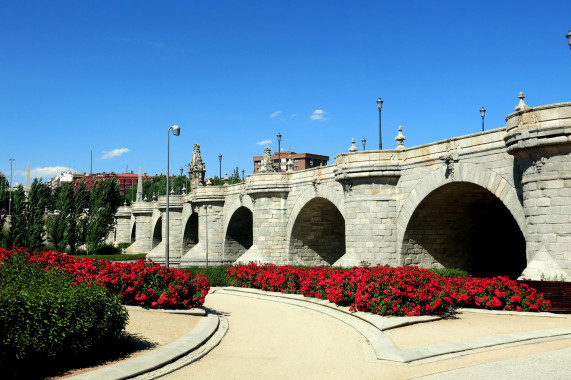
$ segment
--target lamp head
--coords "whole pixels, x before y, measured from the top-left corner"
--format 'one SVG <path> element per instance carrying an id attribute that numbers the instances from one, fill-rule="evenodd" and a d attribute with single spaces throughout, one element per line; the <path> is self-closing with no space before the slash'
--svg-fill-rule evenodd
<path id="1" fill-rule="evenodd" d="M 380 98 L 379 97 L 377 101 L 378 109 L 381 110 L 383 104 L 383 100 Z"/>
<path id="2" fill-rule="evenodd" d="M 483 106 L 480 110 L 480 113 L 482 118 L 485 117 L 486 110 Z"/>
<path id="3" fill-rule="evenodd" d="M 221 162 L 222 159 L 222 154 L 219 154 L 218 157 Z"/>
<path id="4" fill-rule="evenodd" d="M 281 142 L 281 139 L 282 135 L 278 132 L 277 136 L 278 142 Z"/>
<path id="5" fill-rule="evenodd" d="M 570 29 L 566 36 L 568 41 L 568 44 L 571 50 L 571 31 Z"/>
<path id="6" fill-rule="evenodd" d="M 174 125 L 171 127 L 173 131 L 173 135 L 178 136 L 180 135 L 180 127 L 178 125 Z"/>

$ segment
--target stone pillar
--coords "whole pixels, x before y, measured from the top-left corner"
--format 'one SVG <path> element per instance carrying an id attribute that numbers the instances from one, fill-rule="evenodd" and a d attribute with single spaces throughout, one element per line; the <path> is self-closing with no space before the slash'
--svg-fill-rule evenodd
<path id="1" fill-rule="evenodd" d="M 170 226 L 169 233 L 169 265 L 173 267 L 179 267 L 182 254 L 182 245 L 183 231 L 182 220 L 183 198 L 182 196 L 169 196 L 169 222 Z M 158 210 L 161 212 L 162 224 L 162 241 L 147 255 L 147 259 L 151 259 L 155 262 L 162 264 L 165 264 L 165 241 L 167 224 L 166 223 L 166 197 L 161 197 L 157 205 Z"/>
<path id="2" fill-rule="evenodd" d="M 273 263 L 279 265 L 289 264 L 287 254 L 287 192 L 288 190 L 286 185 L 274 185 L 275 189 L 255 190 L 250 190 L 247 194 L 251 196 L 253 207 L 253 245 L 235 262 L 240 263 L 246 263 L 253 261 L 264 263 Z"/>
<path id="3" fill-rule="evenodd" d="M 401 173 L 397 163 L 384 165 L 372 166 L 363 166 L 356 168 L 339 168 L 335 173 L 335 180 L 342 184 L 344 195 L 346 235 L 346 253 L 333 265 L 346 267 L 357 266 L 363 261 L 373 264 L 379 264 L 400 265 L 399 256 L 396 252 L 397 238 L 396 225 L 397 211 L 396 188 Z"/>
<path id="4" fill-rule="evenodd" d="M 523 278 L 544 279 L 571 280 L 571 103 L 561 103 L 531 108 L 523 103 L 523 94 L 520 94 L 520 102 L 515 112 L 506 118 L 506 127 L 507 133 L 504 139 L 508 152 L 516 158 L 516 166 L 513 171 L 521 175 L 520 187 L 526 222 L 525 240 L 526 244 L 527 267 L 522 274 Z"/>
<path id="5" fill-rule="evenodd" d="M 132 204 L 131 209 L 132 214 L 135 218 L 135 240 L 132 245 L 127 248 L 126 253 L 130 253 L 134 254 L 141 253 L 147 253 L 151 251 L 152 247 L 153 227 L 152 222 L 153 206 L 153 202 L 136 202 Z"/>
<path id="6" fill-rule="evenodd" d="M 120 206 L 115 214 L 116 224 L 115 228 L 116 232 L 114 244 L 122 243 L 131 243 L 131 207 L 125 206 Z"/>
<path id="7" fill-rule="evenodd" d="M 224 200 L 218 201 L 214 199 L 207 202 L 202 200 L 194 203 L 195 210 L 198 214 L 198 243 L 188 252 L 183 255 L 180 261 L 180 267 L 196 266 L 205 267 L 207 263 L 206 253 L 208 248 L 208 266 L 217 266 L 222 265 L 223 233 L 223 218 Z M 182 237 L 184 230 L 181 234 L 181 243 Z"/>

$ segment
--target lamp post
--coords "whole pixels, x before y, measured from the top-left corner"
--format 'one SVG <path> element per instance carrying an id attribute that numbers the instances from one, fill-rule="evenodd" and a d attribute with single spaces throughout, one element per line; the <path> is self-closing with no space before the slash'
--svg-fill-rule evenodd
<path id="1" fill-rule="evenodd" d="M 571 50 L 571 31 L 570 29 L 566 36 L 568 41 L 568 44 Z"/>
<path id="2" fill-rule="evenodd" d="M 383 104 L 383 100 L 380 98 L 378 98 L 377 103 L 378 108 L 379 112 L 379 150 L 382 150 L 382 137 L 381 118 L 381 112 Z"/>
<path id="3" fill-rule="evenodd" d="M 246 170 L 242 169 L 242 181 L 246 180 L 245 179 L 245 171 Z"/>
<path id="4" fill-rule="evenodd" d="M 204 205 L 203 207 L 205 211 L 205 242 L 206 248 L 205 246 L 206 254 L 206 266 L 208 269 L 209 264 L 208 263 L 209 259 L 208 254 L 208 208 L 210 208 L 213 206 L 209 205 Z"/>
<path id="5" fill-rule="evenodd" d="M 480 110 L 480 112 L 482 119 L 482 131 L 484 131 L 484 121 L 486 110 L 483 106 Z"/>
<path id="6" fill-rule="evenodd" d="M 169 163 L 170 141 L 170 131 L 173 130 L 173 135 L 178 136 L 180 135 L 180 127 L 177 125 L 172 125 L 167 131 L 167 158 L 166 193 L 166 226 L 165 228 L 166 232 L 165 255 L 165 264 L 168 268 L 169 264 Z"/>
<path id="7" fill-rule="evenodd" d="M 363 151 L 365 151 L 366 147 L 365 149 L 366 145 L 366 139 L 364 138 L 362 138 Z"/>
<path id="8" fill-rule="evenodd" d="M 218 156 L 220 165 L 219 168 L 219 185 L 222 185 L 221 169 L 222 155 L 222 154 L 219 154 Z"/>
<path id="9" fill-rule="evenodd" d="M 282 135 L 278 132 L 277 136 L 278 142 L 278 172 L 281 172 L 281 139 Z"/>
<path id="10" fill-rule="evenodd" d="M 13 175 L 13 161 L 15 160 L 14 158 L 10 158 L 10 184 L 9 189 L 10 193 L 9 202 L 9 209 L 8 214 L 11 218 L 11 209 L 12 197 Z"/>

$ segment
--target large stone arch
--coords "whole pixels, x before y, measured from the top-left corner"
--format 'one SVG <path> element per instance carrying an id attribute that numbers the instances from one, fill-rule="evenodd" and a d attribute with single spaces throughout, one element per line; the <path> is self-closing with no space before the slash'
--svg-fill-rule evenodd
<path id="1" fill-rule="evenodd" d="M 401 254 L 402 264 L 414 264 L 426 266 L 462 267 L 477 275 L 507 274 L 517 277 L 525 267 L 525 236 L 523 208 L 511 183 L 495 172 L 475 164 L 455 164 L 454 177 L 444 168 L 429 173 L 412 190 L 402 206 L 397 221 L 397 253 Z M 496 253 L 495 260 L 489 256 L 492 252 Z M 494 273 L 495 269 L 501 273 Z"/>
<path id="2" fill-rule="evenodd" d="M 287 232 L 287 255 L 297 264 L 322 265 L 331 265 L 339 260 L 346 252 L 344 205 L 342 196 L 327 185 L 319 185 L 317 189 L 311 188 L 303 192 L 297 200 L 288 219 Z"/>

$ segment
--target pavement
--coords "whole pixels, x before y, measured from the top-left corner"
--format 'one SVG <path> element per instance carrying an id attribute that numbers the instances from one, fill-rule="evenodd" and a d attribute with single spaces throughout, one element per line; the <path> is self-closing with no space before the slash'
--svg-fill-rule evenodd
<path id="1" fill-rule="evenodd" d="M 212 289 L 202 309 L 176 314 L 129 308 L 130 318 L 136 333 L 151 341 L 162 342 L 160 346 L 133 358 L 77 374 L 69 379 L 120 379 L 125 378 L 148 379 L 163 377 L 167 379 L 184 379 L 192 377 L 207 377 L 211 379 L 320 379 L 488 379 L 494 377 L 505 379 L 571 379 L 571 315 L 544 313 L 519 313 L 462 309 L 444 317 L 383 317 L 366 313 L 355 313 L 326 301 L 300 296 L 229 287 Z"/>

